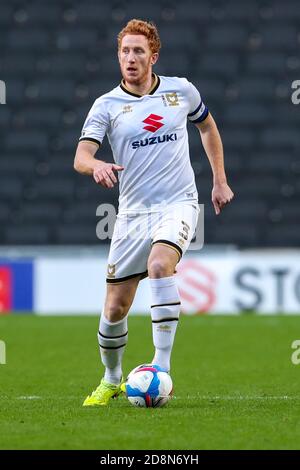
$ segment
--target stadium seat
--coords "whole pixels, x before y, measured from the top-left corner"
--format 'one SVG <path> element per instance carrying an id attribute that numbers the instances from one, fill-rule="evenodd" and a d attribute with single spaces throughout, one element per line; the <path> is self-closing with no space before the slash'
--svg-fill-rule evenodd
<path id="1" fill-rule="evenodd" d="M 35 157 L 30 154 L 26 154 L 21 151 L 20 153 L 4 153 L 0 162 L 0 172 L 1 178 L 12 177 L 20 177 L 24 182 L 26 178 L 30 177 L 34 178 L 35 161 Z"/>
<path id="2" fill-rule="evenodd" d="M 205 76 L 209 76 L 225 79 L 236 75 L 238 70 L 239 60 L 236 54 L 230 53 L 211 52 L 209 53 L 206 52 L 199 55 L 196 66 L 196 74 L 198 77 Z"/>
<path id="3" fill-rule="evenodd" d="M 12 225 L 4 229 L 4 244 L 23 245 L 36 245 L 51 244 L 50 229 L 44 225 L 42 227 L 40 224 L 36 225 L 27 225 L 22 224 L 18 225 Z"/>
<path id="4" fill-rule="evenodd" d="M 7 47 L 12 53 L 24 51 L 24 52 L 35 51 L 39 51 L 43 48 L 46 49 L 50 44 L 50 33 L 40 28 L 35 29 L 31 28 L 25 29 L 17 29 L 9 31 L 7 38 Z"/>
<path id="5" fill-rule="evenodd" d="M 75 196 L 78 201 L 83 201 L 88 200 L 91 204 L 96 201 L 98 204 L 107 202 L 116 205 L 118 196 L 118 188 L 116 184 L 113 188 L 108 189 L 89 180 L 87 182 L 86 178 L 85 181 L 75 187 Z"/>
<path id="6" fill-rule="evenodd" d="M 241 3 L 239 0 L 230 0 L 224 4 L 224 19 L 242 21 L 257 20 L 259 12 L 258 5 L 255 1 Z"/>
<path id="7" fill-rule="evenodd" d="M 279 212 L 280 210 L 281 218 L 280 220 L 284 223 L 286 222 L 290 223 L 294 223 L 295 221 L 300 219 L 300 207 L 298 202 L 296 201 L 288 201 L 281 200 L 275 207 Z"/>
<path id="8" fill-rule="evenodd" d="M 183 50 L 187 50 L 192 49 L 194 44 L 197 44 L 200 37 L 200 34 L 196 28 L 188 28 L 185 26 L 177 25 L 177 27 L 167 25 L 161 29 L 160 34 L 161 40 L 163 44 L 166 43 L 170 49 L 171 46 L 175 51 L 176 49 Z"/>
<path id="9" fill-rule="evenodd" d="M 9 85 L 7 88 L 7 92 L 10 97 L 10 103 L 15 97 L 15 89 L 12 93 L 11 88 L 14 83 L 23 83 L 20 81 L 29 77 L 32 78 L 32 75 L 35 69 L 36 60 L 32 53 L 28 53 L 20 52 L 16 52 L 12 55 L 6 51 L 6 53 L 2 55 L 0 65 L 0 69 L 1 77 L 7 77 L 9 80 Z M 17 82 L 16 77 L 21 77 Z"/>
<path id="10" fill-rule="evenodd" d="M 261 174 L 264 173 L 269 175 L 272 174 L 277 174 L 281 175 L 284 173 L 290 173 L 291 169 L 293 155 L 288 152 L 279 152 L 275 150 L 271 151 L 267 151 L 259 151 L 251 153 L 248 158 L 246 164 L 250 171 L 257 174 Z"/>
<path id="11" fill-rule="evenodd" d="M 283 225 L 282 223 L 279 223 L 277 227 L 273 227 L 265 232 L 266 233 L 265 246 L 272 247 L 292 247 L 299 246 L 299 231 L 296 224 Z"/>
<path id="12" fill-rule="evenodd" d="M 262 39 L 262 43 L 263 47 L 267 49 L 274 50 L 275 48 L 279 51 L 292 51 L 297 48 L 297 29 L 293 25 L 289 24 L 285 26 L 277 22 L 276 24 L 269 26 L 264 25 L 264 27 L 261 32 Z"/>
<path id="13" fill-rule="evenodd" d="M 226 223 L 231 221 L 234 222 L 238 221 L 240 222 L 247 223 L 254 218 L 256 218 L 258 222 L 263 223 L 267 218 L 267 202 L 264 200 L 256 198 L 250 199 L 245 199 L 245 195 L 240 198 L 238 194 L 235 204 L 230 205 L 224 209 L 224 218 L 226 218 Z"/>
<path id="14" fill-rule="evenodd" d="M 159 63 L 156 67 L 157 73 L 163 75 L 178 75 L 178 63 L 182 64 L 181 65 L 181 76 L 187 77 L 190 67 L 190 61 L 187 53 L 179 51 L 175 51 L 171 50 L 167 51 L 162 50 Z"/>
<path id="15" fill-rule="evenodd" d="M 75 88 L 75 84 L 72 80 L 68 79 L 48 78 L 40 78 L 38 81 L 36 80 L 27 87 L 27 92 L 26 97 L 29 102 L 38 102 L 39 104 L 46 103 L 54 105 L 54 103 L 60 105 L 65 104 L 69 104 L 72 100 L 74 96 Z"/>
<path id="16" fill-rule="evenodd" d="M 267 127 L 262 131 L 261 138 L 261 142 L 264 146 L 268 147 L 281 148 L 279 147 L 286 148 L 300 148 L 300 141 L 299 137 L 293 128 L 275 125 L 271 127 Z"/>
<path id="17" fill-rule="evenodd" d="M 259 196 L 263 201 L 274 198 L 274 195 L 278 197 L 280 190 L 280 179 L 272 175 L 258 174 L 256 171 L 252 176 L 252 178 L 241 176 L 236 180 L 234 180 L 233 185 L 237 198 L 241 195 L 242 196 L 255 197 Z"/>
<path id="18" fill-rule="evenodd" d="M 64 152 L 60 153 L 53 153 L 51 161 L 48 160 L 40 163 L 40 165 L 43 165 L 42 174 L 46 175 L 50 175 L 52 177 L 57 177 L 66 175 L 73 179 L 82 181 L 80 175 L 76 174 L 73 168 L 74 154 L 69 155 Z M 36 171 L 39 173 L 39 169 L 37 167 Z"/>
<path id="19" fill-rule="evenodd" d="M 269 77 L 243 76 L 238 78 L 236 85 L 238 90 L 238 95 L 240 99 L 245 100 L 255 100 L 261 103 L 266 101 L 269 103 L 274 101 L 275 89 L 275 82 L 273 78 Z"/>
<path id="20" fill-rule="evenodd" d="M 22 195 L 22 189 L 23 187 L 21 179 L 16 177 L 4 177 L 4 178 L 0 176 L 0 198 L 1 202 L 3 200 L 8 202 L 11 201 L 16 201 L 21 199 Z"/>
<path id="21" fill-rule="evenodd" d="M 48 141 L 48 136 L 45 130 L 41 131 L 36 131 L 29 130 L 25 131 L 16 131 L 14 132 L 10 131 L 7 135 L 4 142 L 7 149 L 14 150 L 26 151 L 32 149 L 36 151 L 42 151 L 47 149 Z"/>
<path id="22" fill-rule="evenodd" d="M 272 122 L 275 123 L 277 119 L 278 115 L 280 118 L 284 123 L 294 127 L 295 131 L 299 126 L 300 122 L 300 117 L 298 109 L 292 102 L 284 103 L 279 103 L 279 102 L 275 104 L 273 108 L 274 112 L 272 118 Z"/>
<path id="23" fill-rule="evenodd" d="M 55 27 L 56 24 L 60 22 L 62 13 L 60 4 L 57 2 L 46 4 L 42 4 L 37 1 L 33 1 L 25 5 L 27 6 L 22 5 L 22 9 L 24 21 L 25 24 L 31 27 L 37 27 L 41 26 L 46 27 Z"/>
<path id="24" fill-rule="evenodd" d="M 219 78 L 212 78 L 210 79 L 202 77 L 200 73 L 198 77 L 193 80 L 193 84 L 198 88 L 202 97 L 204 101 L 209 107 L 211 102 L 210 100 L 217 101 L 221 100 L 224 97 L 226 85 L 225 85 L 224 81 Z"/>
<path id="25" fill-rule="evenodd" d="M 47 105 L 48 106 L 38 104 L 34 106 L 30 105 L 17 113 L 14 118 L 17 123 L 19 128 L 26 128 L 30 129 L 35 128 L 45 128 L 49 129 L 54 128 L 56 129 L 58 125 L 61 121 L 62 110 L 59 106 Z"/>
<path id="26" fill-rule="evenodd" d="M 97 218 L 96 213 L 97 207 L 97 203 L 88 201 L 86 202 L 78 202 L 74 205 L 70 206 L 64 211 L 63 216 L 63 220 L 67 223 L 79 221 L 83 220 L 87 222 L 96 223 L 98 219 Z"/>
<path id="27" fill-rule="evenodd" d="M 84 25 L 90 26 L 94 25 L 98 28 L 100 23 L 102 30 L 111 18 L 111 8 L 109 4 L 105 2 L 89 1 L 82 3 L 77 1 L 77 5 L 73 5 L 74 9 L 76 13 L 77 23 Z"/>
<path id="28" fill-rule="evenodd" d="M 86 224 L 82 226 L 77 223 L 71 224 L 60 225 L 56 227 L 54 235 L 54 242 L 62 244 L 73 244 L 77 245 L 84 244 L 99 244 L 100 242 L 96 235 L 96 224 Z"/>
<path id="29" fill-rule="evenodd" d="M 211 18 L 212 14 L 211 12 L 211 8 L 208 1 L 195 2 L 191 0 L 183 2 L 176 2 L 176 21 L 181 21 L 187 24 L 190 24 L 190 22 L 200 23 L 202 22 L 204 23 Z"/>
<path id="30" fill-rule="evenodd" d="M 0 6 L 0 25 L 3 26 L 7 26 L 7 24 L 10 24 L 12 19 L 13 13 L 13 9 L 12 5 L 2 3 Z"/>
<path id="31" fill-rule="evenodd" d="M 49 54 L 46 58 L 42 58 L 38 61 L 36 65 L 40 75 L 43 75 L 47 77 L 51 77 L 55 78 L 59 77 L 63 78 L 76 76 L 77 79 L 85 77 L 85 67 L 86 57 L 84 53 L 80 54 L 78 52 L 74 53 L 68 52 L 57 52 L 54 54 Z"/>
<path id="32" fill-rule="evenodd" d="M 272 2 L 272 8 L 274 13 L 274 17 L 278 20 L 285 19 L 296 20 L 300 18 L 300 14 L 299 5 L 298 1 L 294 0 L 288 2 L 288 7 L 284 3 L 279 0 L 274 1 L 276 2 Z"/>
<path id="33" fill-rule="evenodd" d="M 10 209 L 9 205 L 4 203 L 5 202 L 1 202 L 0 205 L 0 226 L 5 226 L 6 224 L 9 220 L 10 213 Z"/>
<path id="34" fill-rule="evenodd" d="M 10 126 L 11 116 L 11 112 L 8 107 L 4 106 L 1 106 L 0 111 L 0 127 L 3 129 Z"/>
<path id="35" fill-rule="evenodd" d="M 37 201 L 33 203 L 28 203 L 22 204 L 19 208 L 19 219 L 25 222 L 29 222 L 37 224 L 41 223 L 43 224 L 48 222 L 53 224 L 58 222 L 61 214 L 61 209 L 60 205 L 56 203 L 42 202 Z"/>
<path id="36" fill-rule="evenodd" d="M 286 63 L 287 59 L 286 54 L 280 52 L 276 52 L 278 53 L 266 51 L 263 54 L 262 52 L 258 53 L 249 55 L 247 61 L 247 66 L 249 73 L 254 73 L 261 76 L 262 75 L 268 76 L 269 75 L 273 77 L 276 76 L 281 76 L 282 71 L 286 69 Z"/>
<path id="37" fill-rule="evenodd" d="M 9 103 L 14 106 L 17 105 L 22 105 L 24 100 L 25 88 L 25 84 L 24 80 L 12 79 L 10 79 L 9 82 L 8 86 L 6 86 L 6 103 Z"/>
<path id="38" fill-rule="evenodd" d="M 231 50 L 241 49 L 245 48 L 248 36 L 248 32 L 245 27 L 236 23 L 231 24 L 227 23 L 226 25 L 216 26 L 209 28 L 206 38 L 205 42 L 208 49 L 213 51 L 214 49 L 218 51 L 226 49 Z"/>
<path id="39" fill-rule="evenodd" d="M 90 81 L 88 87 L 89 97 L 90 103 L 83 109 L 79 108 L 77 112 L 79 112 L 82 119 L 86 119 L 85 118 L 89 110 L 92 105 L 94 100 L 103 94 L 107 93 L 112 88 L 118 86 L 121 80 L 121 75 L 119 67 L 114 67 L 112 71 L 113 75 L 111 79 L 106 79 L 99 81 L 98 79 Z M 103 65 L 103 67 L 105 63 L 105 59 Z M 83 124 L 83 121 L 80 123 Z M 110 72 L 111 74 L 111 69 Z"/>
<path id="40" fill-rule="evenodd" d="M 271 113 L 267 106 L 253 102 L 246 102 L 241 103 L 235 103 L 233 104 L 225 110 L 224 118 L 227 123 L 235 124 L 256 125 L 263 124 L 271 117 Z"/>
<path id="41" fill-rule="evenodd" d="M 230 224 L 226 223 L 222 226 L 219 222 L 216 228 L 211 233 L 211 238 L 209 239 L 206 238 L 206 243 L 219 244 L 217 243 L 230 244 L 240 246 L 244 242 L 249 246 L 254 246 L 258 244 L 259 238 L 259 227 L 250 223 L 232 223 Z M 225 218 L 225 212 L 224 215 Z"/>
<path id="42" fill-rule="evenodd" d="M 43 178 L 36 178 L 33 184 L 29 184 L 24 191 L 24 195 L 25 199 L 29 200 L 42 201 L 53 201 L 55 200 L 63 202 L 72 200 L 74 192 L 74 185 L 72 180 L 67 178 L 60 177 L 60 178 L 45 177 Z"/>
<path id="43" fill-rule="evenodd" d="M 251 128 L 247 126 L 239 126 L 235 125 L 230 127 L 226 122 L 226 128 L 225 125 L 222 131 L 222 135 L 224 142 L 224 147 L 231 150 L 237 150 L 237 149 L 241 152 L 251 149 L 255 145 L 257 137 L 255 131 Z"/>
<path id="44" fill-rule="evenodd" d="M 81 51 L 86 53 L 89 48 L 96 45 L 98 37 L 98 33 L 97 29 L 83 28 L 73 27 L 71 28 L 65 28 L 61 30 L 57 31 L 55 42 L 57 48 L 61 51 L 71 51 L 75 50 L 80 53 Z"/>

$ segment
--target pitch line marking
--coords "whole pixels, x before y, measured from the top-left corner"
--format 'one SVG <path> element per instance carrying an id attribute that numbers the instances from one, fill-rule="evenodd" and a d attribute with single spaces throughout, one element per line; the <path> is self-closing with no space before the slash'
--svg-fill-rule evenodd
<path id="1" fill-rule="evenodd" d="M 211 396 L 205 395 L 193 396 L 189 395 L 185 396 L 178 396 L 174 395 L 171 399 L 178 400 L 191 400 L 216 401 L 229 400 L 227 401 L 260 400 L 262 401 L 267 400 L 300 400 L 300 396 L 290 396 L 286 395 L 278 396 L 261 396 L 259 395 L 255 396 L 246 395 L 244 396 L 240 395 L 236 396 L 232 395 L 219 395 Z M 13 399 L 20 400 L 47 400 L 51 399 L 55 400 L 59 399 L 64 400 L 77 400 L 82 399 L 82 396 L 66 396 L 68 397 L 60 396 L 44 396 L 30 395 L 28 396 L 23 396 L 13 397 Z M 11 399 L 11 397 L 7 396 L 0 396 L 0 399 Z"/>
<path id="2" fill-rule="evenodd" d="M 189 395 L 185 397 L 179 396 L 175 396 L 172 398 L 183 399 L 190 399 L 211 400 L 233 400 L 231 401 L 238 400 L 292 400 L 300 400 L 300 396 L 289 396 L 285 395 L 281 396 L 247 396 L 249 395 L 244 396 L 240 395 L 236 396 L 228 396 L 224 395 L 224 396 L 219 395 L 215 396 L 189 396 Z"/>
<path id="3" fill-rule="evenodd" d="M 34 396 L 22 396 L 16 397 L 16 399 L 21 400 L 35 400 L 42 399 L 42 397 L 40 396 L 36 396 L 32 395 Z"/>

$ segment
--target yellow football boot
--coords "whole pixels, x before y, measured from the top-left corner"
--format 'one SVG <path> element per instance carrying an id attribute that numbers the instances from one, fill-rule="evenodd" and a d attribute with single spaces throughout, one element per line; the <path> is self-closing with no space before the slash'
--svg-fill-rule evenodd
<path id="1" fill-rule="evenodd" d="M 91 395 L 86 398 L 83 403 L 83 406 L 104 406 L 108 405 L 110 399 L 118 397 L 122 393 L 121 386 L 119 385 L 112 384 L 108 382 L 103 378 L 102 379 L 100 385 L 93 391 Z"/>

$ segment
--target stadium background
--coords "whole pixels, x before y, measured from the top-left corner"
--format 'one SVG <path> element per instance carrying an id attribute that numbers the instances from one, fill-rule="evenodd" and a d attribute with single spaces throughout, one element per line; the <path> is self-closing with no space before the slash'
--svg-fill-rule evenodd
<path id="1" fill-rule="evenodd" d="M 0 107 L 1 139 L 0 182 L 0 232 L 1 254 L 25 255 L 31 259 L 46 253 L 52 257 L 53 251 L 37 249 L 46 246 L 65 247 L 60 252 L 77 258 L 88 253 L 79 247 L 95 247 L 88 256 L 106 258 L 108 240 L 98 240 L 96 236 L 96 208 L 100 203 L 111 202 L 116 205 L 117 187 L 108 191 L 74 172 L 72 168 L 75 148 L 84 119 L 95 98 L 119 84 L 120 76 L 116 53 L 116 34 L 127 20 L 135 16 L 153 20 L 159 28 L 163 45 L 159 62 L 155 69 L 158 74 L 186 76 L 198 87 L 218 124 L 224 144 L 227 174 L 236 196 L 234 203 L 216 218 L 210 201 L 211 171 L 200 144 L 197 130 L 189 126 L 191 157 L 196 176 L 200 202 L 205 204 L 205 247 L 212 253 L 225 253 L 223 248 L 215 250 L 221 244 L 241 249 L 297 247 L 299 238 L 299 145 L 299 107 L 291 102 L 292 81 L 299 79 L 300 70 L 299 47 L 299 7 L 296 1 L 202 2 L 123 2 L 87 1 L 43 2 L 14 0 L 0 5 L 1 39 L 0 77 L 7 85 L 6 105 Z M 208 269 L 195 295 L 199 300 L 186 305 L 186 311 L 240 309 L 235 303 L 247 311 L 260 307 L 262 311 L 295 310 L 299 307 L 299 281 L 289 258 L 280 252 L 279 266 L 269 266 L 268 273 L 262 273 L 259 266 L 244 262 L 232 273 L 233 287 L 245 265 L 249 271 L 241 282 L 235 297 L 248 297 L 230 302 L 220 297 L 221 308 L 203 291 L 216 291 L 218 287 L 209 285 L 217 269 Z M 1 268 L 1 310 L 47 310 L 48 297 L 40 308 L 39 294 L 35 292 L 34 279 L 39 282 L 28 267 L 5 264 Z M 263 294 L 269 284 L 273 286 L 272 300 L 259 301 Z M 26 272 L 26 292 L 22 293 L 14 279 L 19 279 Z M 112 161 L 111 151 L 106 143 L 101 151 L 101 158 Z M 86 310 L 99 311 L 94 301 Z M 81 297 L 93 296 L 94 286 Z M 44 281 L 49 285 L 56 281 L 50 278 Z M 293 299 L 285 306 L 286 295 Z M 74 303 L 82 311 L 78 297 Z M 277 289 L 288 291 L 284 297 Z M 66 310 L 74 311 L 72 302 Z M 24 245 L 35 249 L 23 250 Z M 52 307 L 59 311 L 59 304 Z M 7 248 L 18 246 L 20 250 Z"/>
<path id="2" fill-rule="evenodd" d="M 228 313 L 300 313 L 300 260 L 299 241 L 300 189 L 299 136 L 300 106 L 292 102 L 292 83 L 300 78 L 300 4 L 296 0 L 212 1 L 160 1 L 144 2 L 57 0 L 41 2 L 35 1 L 12 0 L 0 3 L 0 79 L 6 83 L 6 104 L 0 105 L 0 338 L 13 344 L 17 342 L 15 317 L 19 318 L 29 337 L 43 334 L 27 315 L 6 315 L 10 313 L 98 314 L 101 309 L 105 287 L 104 278 L 108 243 L 96 238 L 96 207 L 103 202 L 116 203 L 117 189 L 106 190 L 73 171 L 73 158 L 83 121 L 95 98 L 119 84 L 120 76 L 116 54 L 116 35 L 128 19 L 135 17 L 154 21 L 158 27 L 162 42 L 160 59 L 154 70 L 159 74 L 185 76 L 197 86 L 217 122 L 224 143 L 227 177 L 236 196 L 233 202 L 216 218 L 210 200 L 212 179 L 209 164 L 203 152 L 197 130 L 189 125 L 191 158 L 199 193 L 199 201 L 205 205 L 205 246 L 202 251 L 189 253 L 178 275 L 185 313 L 192 314 L 191 333 L 194 325 L 203 325 L 203 341 L 210 330 L 209 320 L 193 314 L 207 312 Z M 285 324 L 281 318 L 277 326 L 285 337 L 282 352 L 289 362 L 290 344 L 299 329 L 298 317 L 287 317 Z M 133 312 L 148 314 L 149 294 L 146 280 L 141 283 Z M 239 331 L 241 343 L 252 342 L 253 350 L 258 346 L 255 339 L 261 328 L 253 323 L 248 337 L 243 328 Z M 267 348 L 272 363 L 272 327 L 266 323 L 262 335 L 271 342 Z M 236 340 L 232 320 L 224 317 L 224 330 Z M 107 141 L 99 153 L 101 159 L 112 161 Z M 94 328 L 86 328 L 87 342 L 95 341 Z M 53 339 L 59 324 L 47 323 Z M 31 394 L 25 382 L 19 394 Z M 70 320 L 80 329 L 82 319 Z M 60 339 L 66 341 L 69 331 L 67 327 Z M 133 354 L 129 358 L 131 367 L 137 362 Z M 136 323 L 136 332 L 142 331 L 141 323 Z M 221 326 L 219 340 L 224 340 Z M 59 352 L 62 344 L 55 342 Z M 282 382 L 288 383 L 288 374 Z"/>

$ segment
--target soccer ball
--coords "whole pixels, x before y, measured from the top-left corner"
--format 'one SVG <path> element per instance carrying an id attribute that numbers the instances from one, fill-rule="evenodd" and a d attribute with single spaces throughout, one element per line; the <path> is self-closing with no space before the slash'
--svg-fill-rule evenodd
<path id="1" fill-rule="evenodd" d="M 131 404 L 137 407 L 160 407 L 165 405 L 171 399 L 173 386 L 171 377 L 166 371 L 159 366 L 154 364 L 142 364 L 132 370 L 127 377 L 125 386 L 126 388 L 126 395 Z"/>

